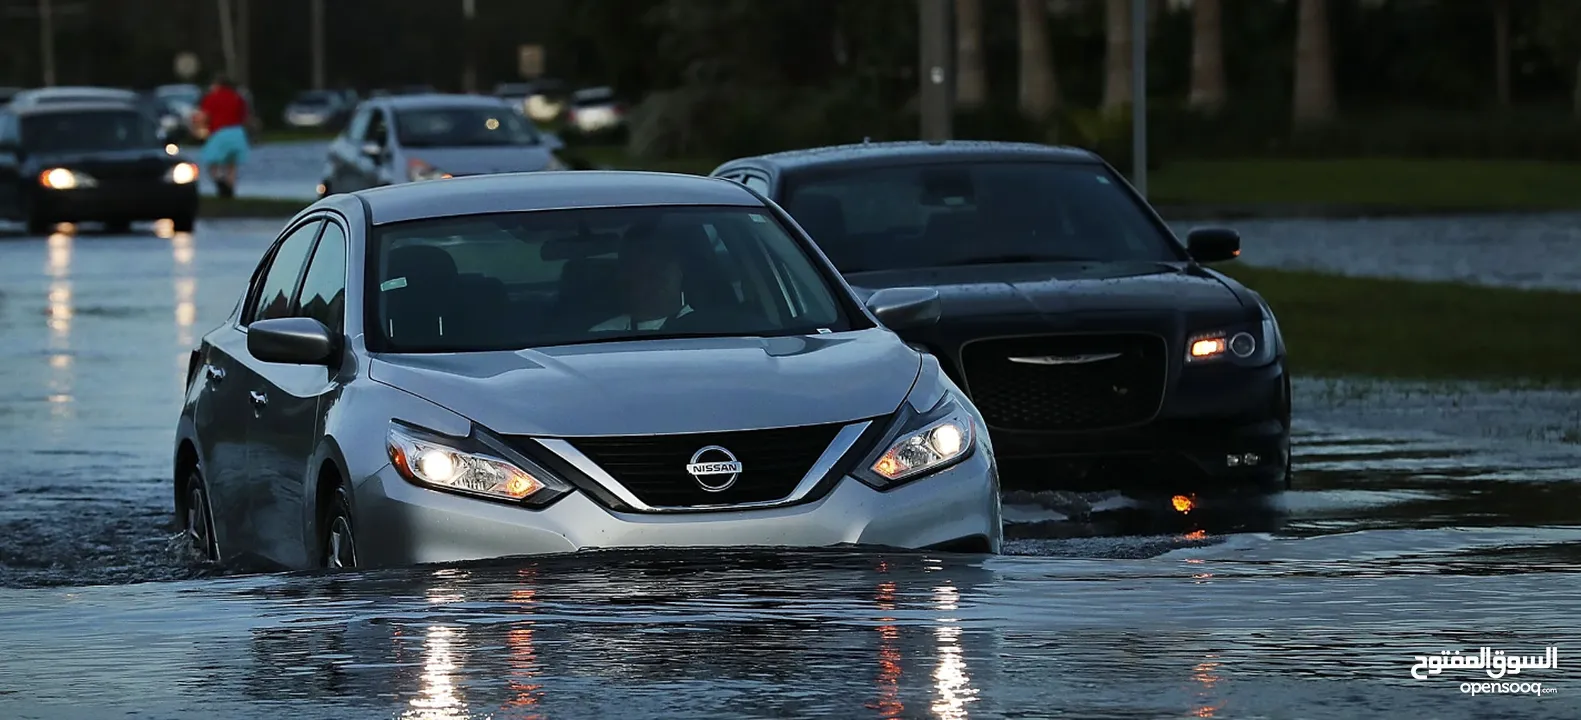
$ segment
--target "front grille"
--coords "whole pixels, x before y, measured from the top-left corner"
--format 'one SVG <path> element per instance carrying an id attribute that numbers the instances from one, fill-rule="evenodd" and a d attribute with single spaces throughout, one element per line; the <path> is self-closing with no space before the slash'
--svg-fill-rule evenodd
<path id="1" fill-rule="evenodd" d="M 1146 422 L 1156 414 L 1164 392 L 1167 361 L 1165 341 L 1155 336 L 1132 334 L 1060 335 L 987 340 L 969 343 L 962 349 L 962 364 L 968 392 L 989 426 L 1006 430 L 1039 431 L 1079 431 L 1118 427 Z M 1117 357 L 1087 362 L 1067 364 L 1040 364 L 1013 362 L 1010 358 L 1069 358 L 1111 354 Z"/>
<path id="2" fill-rule="evenodd" d="M 613 437 L 567 438 L 568 442 L 614 478 L 645 504 L 657 507 L 682 507 L 778 501 L 788 496 L 826 450 L 843 425 L 831 424 L 788 428 L 708 433 Z M 733 485 L 721 492 L 708 492 L 685 470 L 694 453 L 712 444 L 729 450 L 741 462 L 741 473 Z"/>
<path id="3" fill-rule="evenodd" d="M 165 162 L 96 163 L 85 166 L 84 171 L 102 184 L 106 182 L 123 184 L 127 182 L 160 182 L 169 168 Z"/>

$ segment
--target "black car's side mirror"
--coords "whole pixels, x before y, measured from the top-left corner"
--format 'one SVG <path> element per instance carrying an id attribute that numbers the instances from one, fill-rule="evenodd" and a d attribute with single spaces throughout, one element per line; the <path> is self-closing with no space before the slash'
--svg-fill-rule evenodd
<path id="1" fill-rule="evenodd" d="M 247 327 L 247 349 L 252 356 L 263 362 L 305 365 L 330 365 L 340 349 L 338 339 L 319 320 L 302 317 L 290 317 L 256 321 Z"/>
<path id="2" fill-rule="evenodd" d="M 1241 239 L 1236 231 L 1225 228 L 1199 228 L 1189 231 L 1187 238 L 1187 249 L 1193 260 L 1205 264 L 1230 260 L 1239 256 L 1241 251 Z"/>
<path id="3" fill-rule="evenodd" d="M 938 321 L 942 311 L 942 302 L 938 291 L 931 288 L 888 288 L 875 291 L 864 304 L 882 324 L 891 330 L 898 331 L 930 325 Z"/>

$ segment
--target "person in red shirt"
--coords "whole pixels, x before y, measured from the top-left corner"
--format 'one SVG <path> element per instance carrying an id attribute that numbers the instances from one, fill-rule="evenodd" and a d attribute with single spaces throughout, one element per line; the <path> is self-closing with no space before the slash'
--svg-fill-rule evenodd
<path id="1" fill-rule="evenodd" d="M 238 167 L 246 161 L 249 151 L 246 128 L 250 112 L 247 102 L 226 77 L 218 76 L 214 80 L 209 91 L 198 104 L 198 126 L 206 128 L 207 136 L 201 152 L 201 157 L 215 183 L 219 197 L 233 197 Z"/>

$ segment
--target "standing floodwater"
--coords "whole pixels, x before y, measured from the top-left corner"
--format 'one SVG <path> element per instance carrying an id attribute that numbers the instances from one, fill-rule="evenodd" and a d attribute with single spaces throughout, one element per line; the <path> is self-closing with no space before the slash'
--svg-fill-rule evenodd
<path id="1" fill-rule="evenodd" d="M 7 440 L 0 506 L 0 717 L 316 718 L 713 717 L 1291 716 L 1498 715 L 1564 718 L 1581 714 L 1581 681 L 1575 681 L 1581 530 L 1566 526 L 1581 503 L 1581 455 L 1569 448 L 1377 430 L 1336 403 L 1297 416 L 1297 486 L 1278 532 L 1154 531 L 1107 520 L 1110 500 L 1092 497 L 1095 516 L 1077 523 L 1046 507 L 1011 508 L 1008 555 L 993 557 L 844 551 L 612 553 L 340 575 L 220 573 L 190 563 L 171 543 L 170 445 L 189 348 L 230 310 L 278 222 L 203 222 L 195 235 L 0 237 L 0 436 Z M 1471 698 L 1458 689 L 1477 675 L 1462 669 L 1415 681 L 1410 672 L 1415 656 L 1487 646 L 1533 657 L 1558 645 L 1560 669 L 1523 671 L 1517 680 L 1542 683 L 1552 694 Z M 1296 394 L 1311 404 L 1340 391 L 1299 382 Z"/>

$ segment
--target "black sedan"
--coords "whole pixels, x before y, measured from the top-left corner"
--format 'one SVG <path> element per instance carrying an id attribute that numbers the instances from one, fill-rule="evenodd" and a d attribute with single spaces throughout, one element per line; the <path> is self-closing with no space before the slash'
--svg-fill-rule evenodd
<path id="1" fill-rule="evenodd" d="M 1241 239 L 1233 230 L 1208 228 L 1192 231 L 1183 244 L 1117 171 L 1089 151 L 1036 145 L 956 141 L 943 143 L 874 143 L 794 151 L 730 161 L 711 174 L 737 180 L 782 205 L 812 236 L 859 293 L 904 286 L 935 286 L 943 297 L 943 318 L 934 326 L 901 333 L 911 343 L 936 355 L 985 416 L 1008 489 L 1043 490 L 1119 489 L 1139 498 L 1244 495 L 1256 497 L 1286 489 L 1290 481 L 1290 388 L 1283 341 L 1274 315 L 1260 295 L 1205 265 L 1238 257 Z"/>
<path id="2" fill-rule="evenodd" d="M 29 234 L 44 234 L 57 222 L 103 222 L 111 232 L 125 232 L 134 220 L 172 219 L 176 231 L 191 231 L 198 207 L 198 166 L 182 157 L 162 141 L 152 120 L 131 103 L 102 102 L 48 104 L 0 110 L 0 217 L 25 222 Z"/>

